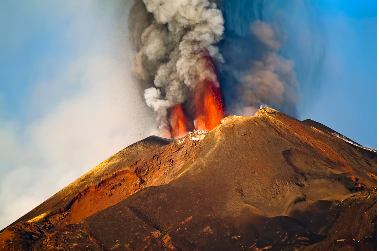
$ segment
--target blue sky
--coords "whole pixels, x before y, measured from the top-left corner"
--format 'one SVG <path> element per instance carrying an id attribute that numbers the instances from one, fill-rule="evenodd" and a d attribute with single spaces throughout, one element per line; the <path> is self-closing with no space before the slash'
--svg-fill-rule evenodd
<path id="1" fill-rule="evenodd" d="M 377 20 L 376 1 L 317 1 L 321 10 L 326 36 L 326 52 L 323 75 L 319 91 L 310 104 L 305 105 L 306 99 L 300 107 L 300 119 L 310 118 L 324 124 L 363 145 L 375 148 L 377 147 L 377 44 Z"/>
<path id="2" fill-rule="evenodd" d="M 110 2 L 106 1 L 33 1 L 3 1 L 0 8 L 0 202 L 0 230 L 48 198 L 81 175 L 126 146 L 154 133 L 155 119 L 145 105 L 131 75 L 132 51 L 128 43 L 127 12 L 131 2 L 119 0 Z"/>
<path id="3" fill-rule="evenodd" d="M 154 116 L 146 107 L 135 85 L 130 71 L 133 60 L 133 53 L 128 43 L 127 10 L 131 2 L 119 0 L 111 2 L 105 1 L 2 1 L 0 8 L 0 199 L 0 230 L 45 200 L 82 174 L 124 147 L 154 133 Z M 320 88 L 309 94 L 304 94 L 299 109 L 300 119 L 313 119 L 326 125 L 363 145 L 376 148 L 377 115 L 376 92 L 377 80 L 376 1 L 319 1 L 316 7 L 323 23 L 326 42 L 326 52 Z"/>

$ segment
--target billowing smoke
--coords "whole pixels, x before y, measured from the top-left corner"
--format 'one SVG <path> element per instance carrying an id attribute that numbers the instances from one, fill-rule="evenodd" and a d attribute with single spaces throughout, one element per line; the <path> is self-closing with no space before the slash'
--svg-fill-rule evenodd
<path id="1" fill-rule="evenodd" d="M 222 13 L 217 7 L 215 3 L 210 3 L 206 0 L 143 0 L 136 0 L 134 6 L 131 10 L 129 18 L 133 41 L 138 51 L 133 69 L 133 73 L 143 86 L 147 87 L 153 83 L 154 85 L 145 89 L 144 96 L 148 105 L 157 112 L 161 131 L 167 131 L 169 127 L 167 116 L 168 109 L 177 104 L 182 104 L 189 98 L 190 90 L 194 89 L 199 81 L 207 79 L 217 84 L 215 71 L 207 66 L 207 60 L 203 60 L 205 54 L 222 63 L 222 57 L 215 44 L 221 40 L 224 29 Z M 153 20 L 149 14 L 153 13 Z"/>
<path id="2" fill-rule="evenodd" d="M 284 53 L 284 47 L 288 39 L 286 32 L 282 5 L 273 1 L 269 3 L 262 0 L 153 0 L 136 0 L 129 14 L 129 24 L 131 31 L 131 39 L 137 52 L 133 69 L 134 76 L 139 80 L 147 104 L 156 112 L 160 130 L 164 136 L 176 137 L 174 125 L 182 125 L 184 131 L 195 129 L 212 129 L 216 122 L 206 122 L 217 113 L 216 125 L 222 116 L 232 114 L 250 116 L 254 114 L 261 105 L 266 105 L 296 117 L 297 113 L 296 106 L 300 99 L 300 87 L 295 68 L 295 62 Z M 173 121 L 173 118 L 185 119 L 185 122 Z M 208 93 L 216 97 L 212 101 Z"/>
<path id="3" fill-rule="evenodd" d="M 247 70 L 240 79 L 240 93 L 241 98 L 239 104 L 243 110 L 238 112 L 246 116 L 252 116 L 260 106 L 266 104 L 271 107 L 284 111 L 292 116 L 296 116 L 296 105 L 299 99 L 299 86 L 296 74 L 293 69 L 294 65 L 293 61 L 287 60 L 277 54 L 277 51 L 280 49 L 281 45 L 277 38 L 279 36 L 274 31 L 269 24 L 256 20 L 251 24 L 250 29 L 251 33 L 256 36 L 265 48 L 265 53 L 260 60 L 251 62 Z"/>

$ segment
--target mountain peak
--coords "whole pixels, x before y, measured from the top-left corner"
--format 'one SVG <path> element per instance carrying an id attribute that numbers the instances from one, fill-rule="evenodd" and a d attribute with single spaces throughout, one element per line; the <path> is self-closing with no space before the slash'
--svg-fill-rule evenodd
<path id="1" fill-rule="evenodd" d="M 78 179 L 4 230 L 0 237 L 0 244 L 7 248 L 27 248 L 44 249 L 58 245 L 67 249 L 88 246 L 95 250 L 124 249 L 140 250 L 145 249 L 194 250 L 224 249 L 235 250 L 251 248 L 278 250 L 300 248 L 312 248 L 324 250 L 339 246 L 372 245 L 376 218 L 376 153 L 349 143 L 320 126 L 297 120 L 270 108 L 262 108 L 252 117 L 231 116 L 223 119 L 221 124 L 209 132 L 197 131 L 189 133 L 184 137 L 176 140 L 168 140 L 157 137 L 149 137 L 120 151 Z M 26 239 L 27 234 L 34 234 L 34 240 Z"/>

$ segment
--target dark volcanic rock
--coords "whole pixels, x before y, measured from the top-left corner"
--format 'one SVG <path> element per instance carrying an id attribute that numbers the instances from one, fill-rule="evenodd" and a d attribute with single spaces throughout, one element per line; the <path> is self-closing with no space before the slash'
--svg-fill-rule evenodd
<path id="1" fill-rule="evenodd" d="M 3 231 L 0 237 L 0 244 L 4 250 L 22 248 L 40 250 L 54 249 L 103 250 L 290 250 L 298 249 L 311 250 L 376 250 L 376 151 L 362 147 L 330 129 L 314 121 L 301 122 L 269 108 L 263 108 L 252 118 L 234 117 L 225 118 L 221 124 L 209 133 L 197 132 L 175 141 L 168 141 L 157 138 L 148 138 L 121 151 L 49 199 Z"/>

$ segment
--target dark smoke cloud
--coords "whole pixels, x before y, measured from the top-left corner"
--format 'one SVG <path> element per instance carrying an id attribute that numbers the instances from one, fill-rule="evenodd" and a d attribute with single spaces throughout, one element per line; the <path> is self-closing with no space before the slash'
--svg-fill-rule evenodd
<path id="1" fill-rule="evenodd" d="M 249 116 L 254 114 L 261 105 L 266 105 L 295 117 L 297 116 L 297 105 L 300 99 L 300 92 L 315 84 L 311 77 L 318 74 L 313 70 L 322 64 L 323 45 L 316 48 L 311 41 L 307 41 L 302 34 L 317 34 L 309 6 L 306 1 L 291 1 L 283 3 L 279 1 L 249 0 L 136 0 L 130 12 L 129 21 L 131 37 L 137 51 L 133 72 L 143 88 L 147 105 L 155 109 L 161 130 L 168 127 L 167 110 L 174 105 L 183 103 L 192 97 L 189 92 L 194 88 L 196 80 L 201 79 L 219 80 L 227 115 L 235 114 Z M 218 77 L 203 64 L 204 47 L 217 67 Z M 302 54 L 307 55 L 308 59 L 303 58 Z M 303 52 L 310 50 L 313 54 Z M 302 28 L 296 30 L 297 25 Z M 299 66 L 294 62 L 300 62 Z"/>
<path id="2" fill-rule="evenodd" d="M 279 1 L 273 0 L 269 1 L 259 0 L 255 1 L 249 0 L 221 0 L 219 6 L 223 13 L 225 24 L 224 38 L 218 45 L 225 60 L 225 65 L 219 65 L 221 86 L 228 114 L 251 115 L 262 105 L 267 105 L 297 118 L 297 106 L 301 98 L 300 93 L 306 93 L 308 99 L 320 83 L 320 77 L 322 72 L 325 38 L 322 32 L 322 20 L 317 19 L 315 13 L 317 6 L 310 6 L 309 1 Z"/>
<path id="3" fill-rule="evenodd" d="M 292 116 L 296 116 L 296 105 L 299 99 L 299 84 L 293 69 L 294 64 L 293 61 L 287 60 L 277 54 L 277 52 L 281 45 L 277 39 L 278 35 L 274 31 L 269 24 L 256 20 L 251 24 L 250 29 L 251 32 L 261 43 L 262 50 L 266 52 L 259 60 L 250 62 L 249 66 L 241 73 L 242 76 L 238 79 L 239 85 L 238 85 L 240 96 L 238 105 L 240 110 L 235 110 L 235 113 L 246 116 L 252 116 L 260 106 L 266 104 L 271 107 L 284 111 Z"/>

